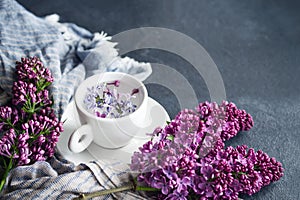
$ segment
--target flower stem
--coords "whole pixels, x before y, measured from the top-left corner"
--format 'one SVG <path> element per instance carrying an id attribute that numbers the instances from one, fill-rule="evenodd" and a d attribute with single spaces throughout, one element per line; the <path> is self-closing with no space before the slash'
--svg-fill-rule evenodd
<path id="1" fill-rule="evenodd" d="M 128 185 L 127 185 L 120 187 L 106 190 L 96 191 L 98 192 L 87 193 L 83 193 L 79 195 L 80 196 L 73 199 L 74 200 L 86 200 L 94 197 L 101 196 L 114 193 L 119 192 L 130 190 L 132 190 L 136 187 L 132 184 Z"/>
<path id="2" fill-rule="evenodd" d="M 105 195 L 119 192 L 131 190 L 140 191 L 159 191 L 159 189 L 149 187 L 141 186 L 135 186 L 135 184 L 130 184 L 116 188 L 106 190 L 96 191 L 98 192 L 86 193 L 82 193 L 77 197 L 72 200 L 86 200 L 91 198 Z"/>
<path id="3" fill-rule="evenodd" d="M 9 172 L 12 168 L 13 163 L 12 160 L 13 160 L 11 156 L 9 162 L 9 163 L 5 170 L 4 174 L 0 183 L 0 192 L 1 192 L 5 184 L 6 180 L 7 177 Z"/>
<path id="4" fill-rule="evenodd" d="M 138 191 L 144 191 L 153 192 L 160 191 L 160 189 L 150 187 L 140 186 L 136 186 L 135 190 Z"/>

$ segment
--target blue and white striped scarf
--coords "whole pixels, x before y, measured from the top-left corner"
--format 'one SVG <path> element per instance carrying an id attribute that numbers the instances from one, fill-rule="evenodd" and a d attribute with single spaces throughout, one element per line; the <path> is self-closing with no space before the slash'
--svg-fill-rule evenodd
<path id="1" fill-rule="evenodd" d="M 96 73 L 108 71 L 117 71 L 126 72 L 135 75 L 142 80 L 151 74 L 151 68 L 150 64 L 137 62 L 130 58 L 121 58 L 115 48 L 116 43 L 110 42 L 110 38 L 103 33 L 97 33 L 93 34 L 88 31 L 73 24 L 63 23 L 58 23 L 55 15 L 50 17 L 42 18 L 36 17 L 25 9 L 15 1 L 11 0 L 0 0 L 0 105 L 4 105 L 11 95 L 12 84 L 14 80 L 14 72 L 15 62 L 20 60 L 22 57 L 35 56 L 39 57 L 46 67 L 50 69 L 54 77 L 54 81 L 52 89 L 52 93 L 55 103 L 54 107 L 57 113 L 61 116 L 63 112 L 73 95 L 76 88 L 86 77 Z M 9 175 L 4 189 L 0 197 L 2 199 L 71 199 L 81 192 L 90 192 L 115 187 L 122 184 L 128 180 L 129 172 L 128 166 L 121 163 L 108 163 L 101 161 L 83 165 L 76 166 L 61 158 L 58 154 L 47 162 L 37 162 L 33 165 L 17 167 Z M 143 198 L 130 192 L 101 197 L 100 199 L 141 199 Z"/>
<path id="2" fill-rule="evenodd" d="M 66 199 L 72 199 L 78 197 L 82 193 L 88 193 L 113 188 L 127 184 L 128 180 L 131 179 L 128 167 L 124 164 L 116 161 L 112 163 L 101 161 L 93 162 L 76 166 L 68 161 L 63 159 L 59 155 L 55 155 L 52 159 L 47 162 L 39 161 L 32 165 L 19 167 L 12 170 L 7 180 L 8 185 L 1 194 L 0 199 L 18 199 L 22 200 L 27 199 L 33 200 Z M 127 191 L 110 195 L 100 196 L 92 199 L 110 200 L 115 199 L 122 200 L 149 199 L 149 197 L 145 198 L 141 193 L 135 193 L 131 191 Z"/>

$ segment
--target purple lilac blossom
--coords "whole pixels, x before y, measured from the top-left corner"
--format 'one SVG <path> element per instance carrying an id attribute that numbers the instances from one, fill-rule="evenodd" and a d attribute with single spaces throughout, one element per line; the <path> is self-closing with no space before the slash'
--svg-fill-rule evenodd
<path id="1" fill-rule="evenodd" d="M 13 91 L 14 91 L 13 95 L 12 104 L 16 106 L 22 107 L 23 105 L 26 110 L 28 110 L 33 109 L 39 106 L 50 106 L 52 103 L 49 96 L 49 91 L 47 90 L 43 90 L 38 92 L 37 89 L 36 85 L 32 83 L 28 83 L 23 81 L 15 81 L 13 85 Z M 32 110 L 33 113 L 36 110 Z"/>
<path id="2" fill-rule="evenodd" d="M 22 119 L 24 114 L 23 111 L 20 111 L 20 112 L 15 108 L 14 108 L 7 106 L 4 106 L 0 107 L 0 130 L 6 131 L 7 130 L 12 126 L 13 126 L 18 122 L 21 117 Z"/>
<path id="3" fill-rule="evenodd" d="M 137 178 L 138 182 L 162 190 L 156 198 L 161 199 L 238 199 L 238 195 L 242 193 L 251 195 L 259 191 L 262 187 L 280 179 L 283 175 L 283 169 L 281 163 L 270 157 L 265 153 L 260 150 L 256 152 L 251 148 L 244 145 L 235 148 L 231 147 L 224 148 L 225 146 L 224 142 L 233 137 L 239 132 L 249 130 L 253 125 L 253 121 L 251 116 L 243 110 L 239 110 L 235 104 L 224 101 L 221 105 L 214 103 L 205 102 L 199 104 L 195 111 L 186 109 L 180 112 L 168 125 L 163 128 L 157 127 L 153 133 L 152 139 L 139 148 L 139 152 L 134 152 L 132 158 L 131 169 L 138 174 Z"/>
<path id="4" fill-rule="evenodd" d="M 13 152 L 13 149 L 12 149 L 15 143 L 16 135 L 14 130 L 12 129 L 10 129 L 4 134 L 0 140 L 0 155 L 3 156 L 9 157 L 12 156 Z"/>
<path id="5" fill-rule="evenodd" d="M 18 135 L 17 145 L 18 153 L 13 157 L 18 159 L 17 165 L 20 165 L 29 164 L 31 160 L 30 160 L 29 156 L 31 155 L 31 151 L 30 151 L 28 142 L 29 138 L 29 134 L 27 133 L 23 133 Z"/>
<path id="6" fill-rule="evenodd" d="M 53 78 L 49 69 L 44 67 L 43 63 L 36 57 L 32 57 L 28 58 L 21 58 L 21 62 L 17 61 L 16 64 L 16 72 L 18 79 L 23 81 L 30 82 L 36 84 L 40 81 L 41 82 L 47 82 L 48 84 L 53 82 Z"/>
<path id="7" fill-rule="evenodd" d="M 39 160 L 45 160 L 54 154 L 57 141 L 60 134 L 63 130 L 62 124 L 56 116 L 54 111 L 51 107 L 52 103 L 47 87 L 54 81 L 49 69 L 45 68 L 39 59 L 35 57 L 33 58 L 22 58 L 22 62 L 17 62 L 16 67 L 17 80 L 13 84 L 12 90 L 13 95 L 10 106 L 0 106 L 0 131 L 3 135 L 0 141 L 0 155 L 8 159 L 13 159 L 13 166 L 29 164 Z"/>

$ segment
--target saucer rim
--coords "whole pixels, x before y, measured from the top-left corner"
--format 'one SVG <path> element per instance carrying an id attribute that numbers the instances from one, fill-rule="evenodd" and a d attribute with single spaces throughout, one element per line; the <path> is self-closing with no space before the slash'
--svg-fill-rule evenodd
<path id="1" fill-rule="evenodd" d="M 91 162 L 92 160 L 96 160 L 93 156 L 89 151 L 89 147 L 85 150 L 82 152 L 78 153 L 74 153 L 69 150 L 67 152 L 62 149 L 64 147 L 60 148 L 62 144 L 63 145 L 67 145 L 59 142 L 61 140 L 59 140 L 56 146 L 56 148 L 58 152 L 63 158 L 68 160 L 68 161 L 72 162 L 77 165 L 82 163 L 85 164 Z M 151 103 L 155 104 L 160 106 L 163 111 L 166 121 L 170 121 L 170 118 L 168 113 L 164 107 L 158 102 L 154 99 L 150 97 L 148 97 L 148 104 Z M 136 142 L 136 140 L 141 140 L 139 141 L 147 142 L 147 139 L 143 140 L 138 137 L 133 137 L 132 141 L 129 142 L 126 146 L 115 149 L 108 149 L 111 151 L 119 151 L 132 143 Z M 72 100 L 67 106 L 67 107 L 64 114 L 63 115 L 62 119 L 63 119 L 68 117 L 68 114 L 67 114 L 71 108 L 68 109 L 69 106 L 70 108 L 70 104 L 75 104 L 74 100 L 73 102 Z M 97 148 L 105 149 L 106 148 L 100 147 Z M 153 126 L 153 131 L 155 128 L 153 124 Z M 103 160 L 108 160 L 105 158 L 103 158 Z M 113 159 L 111 159 L 111 161 L 116 161 Z M 147 112 L 149 111 L 147 108 Z M 64 132 L 61 133 L 61 134 L 62 135 Z M 91 157 L 91 158 L 87 158 L 87 157 Z M 92 159 L 91 159 L 92 157 L 94 158 Z"/>

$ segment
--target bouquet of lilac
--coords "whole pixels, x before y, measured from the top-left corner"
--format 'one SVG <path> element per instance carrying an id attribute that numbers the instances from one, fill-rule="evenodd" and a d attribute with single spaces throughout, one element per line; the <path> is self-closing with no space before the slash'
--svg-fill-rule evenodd
<path id="1" fill-rule="evenodd" d="M 243 110 L 238 109 L 233 103 L 224 102 L 220 105 L 213 103 L 206 102 L 200 103 L 196 110 L 183 110 L 164 128 L 158 128 L 154 131 L 152 139 L 143 145 L 132 157 L 131 169 L 137 173 L 137 182 L 145 186 L 159 190 L 158 199 L 182 200 L 191 199 L 238 199 L 239 194 L 243 193 L 251 195 L 259 191 L 262 187 L 280 179 L 283 175 L 283 171 L 282 164 L 269 156 L 260 150 L 255 151 L 245 145 L 225 148 L 224 142 L 233 137 L 240 131 L 248 131 L 253 125 L 253 120 L 251 116 Z"/>
<path id="2" fill-rule="evenodd" d="M 58 138 L 63 129 L 62 124 L 56 116 L 52 107 L 52 102 L 49 95 L 48 87 L 53 82 L 53 78 L 49 70 L 43 66 L 42 62 L 38 58 L 34 57 L 35 58 L 22 58 L 21 62 L 17 62 L 16 67 L 16 74 L 17 80 L 13 84 L 12 90 L 13 96 L 11 101 L 8 105 L 0 107 L 0 132 L 2 136 L 0 140 L 0 152 L 1 158 L 0 162 L 3 173 L 2 179 L 0 185 L 0 191 L 1 191 L 5 183 L 7 175 L 12 168 L 22 165 L 30 164 L 36 161 L 42 161 L 53 156 Z"/>

